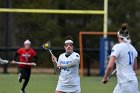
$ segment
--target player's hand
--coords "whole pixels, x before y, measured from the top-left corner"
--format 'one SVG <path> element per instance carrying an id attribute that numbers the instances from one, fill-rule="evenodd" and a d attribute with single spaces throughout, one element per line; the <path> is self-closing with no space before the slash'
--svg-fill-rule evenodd
<path id="1" fill-rule="evenodd" d="M 104 84 L 105 84 L 109 81 L 107 79 L 103 79 L 102 82 Z"/>
<path id="2" fill-rule="evenodd" d="M 52 60 L 53 62 L 57 62 L 57 58 L 54 56 L 52 56 Z"/>
<path id="3" fill-rule="evenodd" d="M 14 60 L 12 61 L 11 62 L 11 63 L 15 63 L 17 61 Z"/>
<path id="4" fill-rule="evenodd" d="M 33 61 L 33 65 L 36 66 L 38 64 L 34 62 Z"/>
<path id="5" fill-rule="evenodd" d="M 59 64 L 56 65 L 58 66 L 56 67 L 61 68 L 61 65 Z"/>

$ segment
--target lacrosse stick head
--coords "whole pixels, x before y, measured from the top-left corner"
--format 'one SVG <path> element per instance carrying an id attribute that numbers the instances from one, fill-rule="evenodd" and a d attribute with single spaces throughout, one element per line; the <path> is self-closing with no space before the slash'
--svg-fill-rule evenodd
<path id="1" fill-rule="evenodd" d="M 8 64 L 10 62 L 7 60 L 2 60 L 0 57 L 0 63 L 3 64 Z"/>
<path id="2" fill-rule="evenodd" d="M 51 45 L 50 47 L 51 43 L 49 42 L 47 42 L 42 45 L 43 48 L 48 50 L 49 48 L 50 50 Z"/>

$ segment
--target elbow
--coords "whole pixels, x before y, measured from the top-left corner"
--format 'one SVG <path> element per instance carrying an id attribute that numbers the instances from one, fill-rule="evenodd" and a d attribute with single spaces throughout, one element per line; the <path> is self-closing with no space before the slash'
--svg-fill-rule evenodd
<path id="1" fill-rule="evenodd" d="M 135 57 L 133 67 L 134 72 L 136 69 L 137 71 L 137 59 Z"/>
<path id="2" fill-rule="evenodd" d="M 109 69 L 113 69 L 114 68 L 114 64 L 108 64 L 107 68 Z"/>
<path id="3" fill-rule="evenodd" d="M 106 69 L 106 70 L 111 71 L 113 70 L 113 67 L 112 66 L 108 66 Z"/>
<path id="4" fill-rule="evenodd" d="M 113 69 L 113 67 L 111 66 L 106 67 L 109 69 Z"/>
<path id="5" fill-rule="evenodd" d="M 137 70 L 137 66 L 133 67 L 133 70 L 136 71 Z"/>

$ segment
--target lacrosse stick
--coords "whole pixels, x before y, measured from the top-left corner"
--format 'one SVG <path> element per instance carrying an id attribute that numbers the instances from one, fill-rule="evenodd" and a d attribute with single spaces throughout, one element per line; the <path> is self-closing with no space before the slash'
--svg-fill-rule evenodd
<path id="1" fill-rule="evenodd" d="M 107 81 L 104 81 L 105 84 L 114 74 L 117 70 L 116 69 L 107 77 Z"/>
<path id="2" fill-rule="evenodd" d="M 3 64 L 8 64 L 10 62 L 8 60 L 4 60 L 0 58 L 0 63 Z"/>
<path id="3" fill-rule="evenodd" d="M 13 61 L 10 63 L 15 64 L 20 64 L 27 65 L 36 66 L 36 63 L 31 62 L 33 63 L 20 62 L 13 62 Z"/>
<path id="4" fill-rule="evenodd" d="M 108 76 L 107 80 L 109 80 L 114 74 L 117 70 L 116 69 Z"/>
<path id="5" fill-rule="evenodd" d="M 50 47 L 51 43 L 49 42 L 45 42 L 47 43 L 44 43 L 42 47 L 43 47 L 47 52 L 48 50 L 52 57 L 55 55 L 51 52 L 53 51 L 50 49 L 51 45 Z M 54 70 L 57 74 L 60 70 L 61 69 L 57 67 L 57 59 L 54 63 L 53 61 L 54 65 Z"/>

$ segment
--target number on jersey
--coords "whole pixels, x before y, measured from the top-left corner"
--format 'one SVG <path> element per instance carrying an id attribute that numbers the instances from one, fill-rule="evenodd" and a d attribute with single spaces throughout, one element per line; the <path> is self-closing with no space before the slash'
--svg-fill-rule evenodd
<path id="1" fill-rule="evenodd" d="M 129 51 L 128 53 L 129 59 L 129 64 L 130 66 L 133 62 L 133 52 Z"/>

